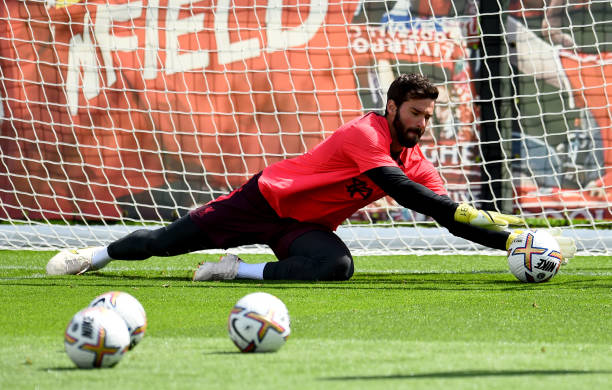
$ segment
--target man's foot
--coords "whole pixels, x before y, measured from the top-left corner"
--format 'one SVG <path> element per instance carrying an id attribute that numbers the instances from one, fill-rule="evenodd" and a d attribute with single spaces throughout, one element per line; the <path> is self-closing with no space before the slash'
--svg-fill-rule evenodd
<path id="1" fill-rule="evenodd" d="M 205 262 L 201 263 L 194 273 L 193 278 L 194 281 L 224 280 L 233 280 L 237 275 L 239 264 L 243 261 L 235 255 L 231 254 L 226 255 L 221 257 L 219 262 Z"/>
<path id="2" fill-rule="evenodd" d="M 92 260 L 94 251 L 101 247 L 92 247 L 88 248 L 67 250 L 63 250 L 50 259 L 46 267 L 47 275 L 72 275 L 81 274 L 91 269 Z"/>

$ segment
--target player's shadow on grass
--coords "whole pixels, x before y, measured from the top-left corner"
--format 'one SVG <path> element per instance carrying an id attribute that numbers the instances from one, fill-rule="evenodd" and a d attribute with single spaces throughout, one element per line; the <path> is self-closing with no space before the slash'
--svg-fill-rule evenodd
<path id="1" fill-rule="evenodd" d="M 191 274 L 186 273 L 182 276 L 172 275 L 166 275 L 162 274 L 156 275 L 140 275 L 125 273 L 118 274 L 104 273 L 92 273 L 86 276 L 93 275 L 99 278 L 118 279 L 143 281 L 150 280 L 180 281 L 191 280 Z"/>
<path id="2" fill-rule="evenodd" d="M 137 287 L 165 287 L 176 286 L 198 288 L 242 288 L 250 286 L 266 286 L 279 289 L 310 288 L 314 289 L 381 290 L 460 291 L 522 291 L 550 289 L 576 290 L 593 289 L 612 289 L 612 283 L 595 277 L 572 279 L 557 278 L 545 283 L 522 283 L 507 275 L 490 276 L 493 272 L 484 273 L 488 277 L 483 277 L 481 272 L 475 273 L 440 274 L 398 273 L 389 274 L 367 273 L 357 273 L 350 281 L 319 281 L 313 282 L 283 280 L 279 281 L 241 280 L 202 282 L 193 282 L 188 271 L 179 276 L 176 271 L 169 275 L 163 273 L 145 275 L 123 271 L 119 273 L 107 272 L 94 272 L 80 276 L 65 276 L 35 279 L 1 280 L 0 285 L 16 285 L 72 287 L 87 286 L 106 286 L 113 288 L 132 283 Z"/>
<path id="3" fill-rule="evenodd" d="M 599 375 L 597 374 L 611 375 L 612 371 L 608 370 L 460 370 L 458 371 L 449 371 L 422 373 L 408 374 L 380 375 L 347 376 L 319 378 L 319 380 L 334 381 L 356 381 L 379 380 L 387 380 L 391 379 L 404 380 L 427 379 L 456 379 L 467 378 L 490 377 L 510 377 L 533 376 L 548 376 L 571 375 Z"/>
<path id="4" fill-rule="evenodd" d="M 526 290 L 550 288 L 555 289 L 587 289 L 591 288 L 602 289 L 612 288 L 612 284 L 600 278 L 585 278 L 566 280 L 557 278 L 545 283 L 524 283 L 517 280 L 513 277 L 500 275 L 495 278 L 480 278 L 481 273 L 439 274 L 418 274 L 414 273 L 382 275 L 361 273 L 348 282 L 355 286 L 380 284 L 386 289 L 394 289 L 393 285 L 402 285 L 398 288 L 413 290 L 493 290 L 497 291 L 516 290 Z"/>
<path id="5" fill-rule="evenodd" d="M 183 277 L 163 277 L 158 278 L 142 277 L 127 278 L 119 277 L 110 278 L 107 276 L 99 278 L 82 278 L 74 279 L 64 278 L 46 282 L 16 281 L 11 282 L 1 281 L 0 285 L 51 287 L 103 287 L 114 289 L 123 287 L 148 288 L 164 288 L 175 287 L 200 289 L 205 288 L 235 289 L 249 287 L 266 287 L 281 290 L 287 289 L 338 290 L 361 290 L 365 291 L 384 290 L 426 291 L 541 291 L 545 289 L 556 290 L 581 290 L 590 289 L 609 290 L 612 285 L 599 283 L 595 280 L 539 283 L 523 283 L 511 281 L 489 281 L 481 283 L 472 281 L 459 283 L 452 281 L 431 280 L 423 281 L 410 280 L 399 282 L 357 282 L 353 281 L 335 282 L 272 281 L 246 280 L 195 282 Z"/>

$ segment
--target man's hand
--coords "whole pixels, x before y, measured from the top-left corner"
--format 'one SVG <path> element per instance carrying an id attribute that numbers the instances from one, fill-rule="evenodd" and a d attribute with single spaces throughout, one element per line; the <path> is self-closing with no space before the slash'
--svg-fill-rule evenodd
<path id="1" fill-rule="evenodd" d="M 561 234 L 561 229 L 557 228 L 550 229 L 542 229 L 549 233 L 558 243 L 563 260 L 562 264 L 566 264 L 570 259 L 574 257 L 577 249 L 574 238 L 563 236 Z M 519 235 L 525 231 L 523 230 L 513 230 L 510 234 L 506 242 L 506 249 L 508 249 L 513 240 Z"/>
<path id="2" fill-rule="evenodd" d="M 457 208 L 454 215 L 454 219 L 455 221 L 477 226 L 491 230 L 503 230 L 510 225 L 525 225 L 525 221 L 521 218 L 513 215 L 507 215 L 492 211 L 479 210 L 466 203 L 461 203 Z"/>

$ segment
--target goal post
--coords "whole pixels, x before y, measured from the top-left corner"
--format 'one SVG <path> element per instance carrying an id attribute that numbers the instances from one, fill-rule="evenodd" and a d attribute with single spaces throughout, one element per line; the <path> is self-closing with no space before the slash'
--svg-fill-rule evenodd
<path id="1" fill-rule="evenodd" d="M 579 254 L 612 254 L 612 41 L 612 7 L 609 1 L 582 2 L 521 0 L 408 0 L 394 1 L 264 0 L 6 0 L 0 6 L 0 249 L 48 249 L 105 244 L 136 228 L 166 224 L 195 207 L 232 190 L 269 164 L 304 153 L 332 133 L 340 125 L 369 111 L 384 112 L 388 85 L 400 73 L 420 73 L 429 77 L 440 89 L 432 124 L 421 141 L 425 156 L 437 166 L 453 200 L 471 202 L 483 208 L 520 213 L 537 227 L 561 226 L 565 234 L 579 239 Z M 366 253 L 493 252 L 452 236 L 430 219 L 401 207 L 385 197 L 351 216 L 337 231 L 353 250 Z"/>

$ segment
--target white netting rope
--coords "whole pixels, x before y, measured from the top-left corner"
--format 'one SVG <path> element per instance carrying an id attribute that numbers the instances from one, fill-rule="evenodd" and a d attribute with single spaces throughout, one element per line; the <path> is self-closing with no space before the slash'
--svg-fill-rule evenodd
<path id="1" fill-rule="evenodd" d="M 541 218 L 546 227 L 565 220 L 565 233 L 580 239 L 579 253 L 610 254 L 612 207 L 612 112 L 609 99 L 612 92 L 612 8 L 607 0 L 581 4 L 552 3 L 537 9 L 520 0 L 503 1 L 504 9 L 491 12 L 491 4 L 470 0 L 449 2 L 440 0 L 331 2 L 327 0 L 303 2 L 274 0 L 255 4 L 223 0 L 211 5 L 187 0 L 58 0 L 36 1 L 6 0 L 0 7 L 0 150 L 0 248 L 51 249 L 107 243 L 136 228 L 161 226 L 192 208 L 229 191 L 266 166 L 281 159 L 294 157 L 313 147 L 343 123 L 368 111 L 384 112 L 386 90 L 398 73 L 425 73 L 439 86 L 440 96 L 430 130 L 423 139 L 422 151 L 438 168 L 453 200 L 512 208 L 527 217 Z M 366 253 L 461 253 L 486 249 L 449 235 L 430 221 L 385 198 L 358 212 L 337 231 L 354 251 Z M 484 43 L 494 39 L 502 45 L 501 55 L 494 55 Z M 482 106 L 491 103 L 495 119 L 482 119 Z M 483 87 L 494 94 L 491 101 L 482 101 Z M 495 122 L 493 133 L 483 134 L 483 128 Z M 483 69 L 497 76 L 481 79 Z M 499 154 L 484 153 L 499 146 Z M 501 164 L 501 174 L 491 168 Z"/>

